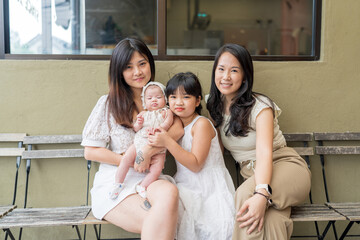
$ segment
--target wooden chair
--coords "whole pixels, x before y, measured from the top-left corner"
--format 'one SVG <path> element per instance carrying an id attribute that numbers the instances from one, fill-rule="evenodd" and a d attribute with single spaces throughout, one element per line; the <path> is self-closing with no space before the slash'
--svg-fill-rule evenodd
<path id="1" fill-rule="evenodd" d="M 84 206 L 64 207 L 42 208 L 27 208 L 28 191 L 31 162 L 34 160 L 61 159 L 68 158 L 84 158 L 84 151 L 80 144 L 82 140 L 82 135 L 52 135 L 50 136 L 28 136 L 24 137 L 23 143 L 27 146 L 26 150 L 22 152 L 22 157 L 26 162 L 26 178 L 25 191 L 24 208 L 17 208 L 7 213 L 7 215 L 0 219 L 0 229 L 3 229 L 11 239 L 15 239 L 10 229 L 16 227 L 20 227 L 19 238 L 21 240 L 22 228 L 29 227 L 60 226 L 62 225 L 71 226 L 76 229 L 77 237 L 82 240 L 82 237 L 79 228 L 80 225 L 84 225 L 84 230 L 83 237 L 86 238 L 86 229 L 87 225 L 93 225 L 95 232 L 96 238 L 100 240 L 101 234 L 101 224 L 110 224 L 106 221 L 96 219 L 91 212 L 91 208 L 89 205 L 89 188 L 91 161 L 86 161 L 87 167 L 86 200 Z M 49 147 L 45 150 L 39 150 L 35 148 L 41 145 L 46 145 Z M 73 148 L 69 148 L 69 144 L 74 145 Z"/>
<path id="2" fill-rule="evenodd" d="M 27 145 L 27 150 L 22 152 L 22 157 L 26 162 L 26 176 L 25 191 L 24 208 L 20 209 L 18 208 L 13 210 L 0 220 L 0 227 L 13 239 L 15 238 L 9 228 L 20 227 L 19 238 L 21 240 L 22 228 L 26 227 L 43 226 L 49 226 L 70 225 L 75 227 L 80 240 L 81 237 L 78 225 L 80 226 L 90 211 L 91 210 L 89 206 L 66 207 L 60 208 L 26 208 L 27 206 L 29 178 L 31 167 L 31 161 L 36 159 L 67 158 L 72 158 L 83 157 L 83 148 L 80 147 L 81 135 L 57 135 L 53 136 L 25 136 L 23 140 L 23 144 Z M 34 146 L 43 145 L 47 145 L 51 146 L 56 145 L 58 148 L 62 144 L 71 144 L 74 143 L 78 145 L 78 149 L 62 149 L 36 150 Z M 90 162 L 88 162 L 87 170 L 90 170 Z M 85 204 L 86 206 L 88 203 L 88 195 Z M 87 189 L 90 187 L 87 183 Z"/>
<path id="3" fill-rule="evenodd" d="M 360 223 L 360 218 L 359 203 L 331 203 L 328 191 L 326 176 L 325 166 L 326 156 L 335 155 L 339 157 L 346 155 L 360 155 L 360 144 L 356 141 L 360 141 L 360 132 L 345 132 L 343 133 L 314 133 L 314 138 L 318 146 L 315 147 L 315 153 L 320 156 L 325 194 L 327 205 L 336 211 L 344 216 L 350 221 L 348 225 L 342 234 L 339 239 L 344 239 L 351 228 L 354 222 Z M 333 224 L 333 228 L 336 240 L 337 238 L 338 240 L 335 224 Z M 356 144 L 350 146 L 346 143 L 352 141 L 357 142 Z M 353 235 L 353 237 L 359 237 L 360 235 Z"/>
<path id="4" fill-rule="evenodd" d="M 333 226 L 335 222 L 341 220 L 343 221 L 347 219 L 337 212 L 330 208 L 325 204 L 317 204 L 313 203 L 312 194 L 310 190 L 309 197 L 310 204 L 305 204 L 298 206 L 292 207 L 291 218 L 294 222 L 314 222 L 315 229 L 316 231 L 316 235 L 312 235 L 292 236 L 292 238 L 308 238 L 315 237 L 320 240 L 325 238 L 331 226 Z M 300 156 L 302 156 L 307 163 L 309 169 L 311 170 L 310 157 L 315 155 L 314 153 L 314 149 L 310 144 L 313 140 L 313 133 L 285 133 L 284 136 L 287 142 L 287 145 L 295 149 Z M 324 222 L 328 222 L 324 229 L 320 234 L 318 223 L 319 221 Z"/>
<path id="5" fill-rule="evenodd" d="M 21 163 L 21 159 L 22 154 L 25 149 L 23 146 L 23 140 L 26 135 L 26 133 L 1 133 L 0 136 L 0 143 L 13 143 L 17 144 L 17 147 L 5 148 L 0 148 L 0 157 L 4 157 L 11 158 L 15 157 L 16 159 L 16 171 L 15 176 L 14 187 L 12 205 L 15 207 L 10 207 L 8 211 L 4 212 L 4 215 L 11 211 L 15 208 L 17 192 L 18 180 L 18 176 L 19 170 Z M 8 234 L 6 231 L 5 239 L 7 238 Z"/>

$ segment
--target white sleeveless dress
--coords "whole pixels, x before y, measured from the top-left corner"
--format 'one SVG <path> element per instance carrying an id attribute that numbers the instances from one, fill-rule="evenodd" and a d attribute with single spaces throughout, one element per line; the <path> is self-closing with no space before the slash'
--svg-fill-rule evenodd
<path id="1" fill-rule="evenodd" d="M 235 216 L 234 197 L 235 190 L 231 176 L 226 168 L 220 146 L 218 140 L 217 131 L 213 128 L 217 135 L 212 139 L 208 157 L 201 171 L 197 173 L 191 171 L 176 160 L 177 172 L 174 178 L 179 190 L 180 198 L 179 216 L 177 236 L 177 240 L 186 240 L 190 239 L 203 240 L 224 240 L 231 239 L 234 223 Z M 190 152 L 191 150 L 193 138 L 191 134 L 191 130 L 196 121 L 203 116 L 197 116 L 190 124 L 184 128 L 185 132 L 183 138 L 178 143 L 186 150 Z"/>

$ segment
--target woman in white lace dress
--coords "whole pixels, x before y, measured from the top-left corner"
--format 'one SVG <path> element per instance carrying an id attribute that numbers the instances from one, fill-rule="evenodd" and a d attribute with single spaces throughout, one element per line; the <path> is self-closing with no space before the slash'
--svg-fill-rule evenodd
<path id="1" fill-rule="evenodd" d="M 82 144 L 85 148 L 85 159 L 101 162 L 98 172 L 95 176 L 93 187 L 91 191 L 92 209 L 94 216 L 99 219 L 104 219 L 130 232 L 141 233 L 141 239 L 174 239 L 178 212 L 178 191 L 175 185 L 165 179 L 173 180 L 169 177 L 161 175 L 159 180 L 152 183 L 148 188 L 146 201 L 137 194 L 134 187 L 146 176 L 145 172 L 149 167 L 151 156 L 160 150 L 149 146 L 143 151 L 140 162 L 130 169 L 126 177 L 127 188 L 122 191 L 116 199 L 109 199 L 108 194 L 113 185 L 117 167 L 122 159 L 122 155 L 133 142 L 135 133 L 132 126 L 137 114 L 143 110 L 141 95 L 142 87 L 155 78 L 155 67 L 152 54 L 142 41 L 134 39 L 125 39 L 117 44 L 111 57 L 109 71 L 109 94 L 101 97 L 94 108 L 84 128 Z M 174 119 L 174 125 L 168 130 L 176 140 L 182 136 L 183 130 L 179 119 Z"/>

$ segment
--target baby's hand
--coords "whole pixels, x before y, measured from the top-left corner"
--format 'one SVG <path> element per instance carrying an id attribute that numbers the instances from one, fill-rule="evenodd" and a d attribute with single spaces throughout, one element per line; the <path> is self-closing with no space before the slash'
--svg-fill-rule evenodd
<path id="1" fill-rule="evenodd" d="M 142 115 L 138 114 L 137 116 L 136 123 L 137 124 L 140 126 L 142 126 L 144 122 L 144 117 Z"/>

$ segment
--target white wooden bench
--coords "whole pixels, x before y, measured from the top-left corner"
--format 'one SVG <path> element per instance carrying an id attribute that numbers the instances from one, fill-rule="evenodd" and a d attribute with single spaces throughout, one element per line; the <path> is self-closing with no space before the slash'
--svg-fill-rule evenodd
<path id="1" fill-rule="evenodd" d="M 19 238 L 21 238 L 22 228 L 29 227 L 59 226 L 66 225 L 71 226 L 75 228 L 79 239 L 83 239 L 82 238 L 78 225 L 94 225 L 96 237 L 100 240 L 100 232 L 97 230 L 96 225 L 103 224 L 108 224 L 108 222 L 94 218 L 91 212 L 91 208 L 88 204 L 89 188 L 89 177 L 91 165 L 91 161 L 84 162 L 87 166 L 88 173 L 87 182 L 86 197 L 86 201 L 83 206 L 65 207 L 41 208 L 27 208 L 28 191 L 31 162 L 34 160 L 42 160 L 68 158 L 84 158 L 84 150 L 80 145 L 81 139 L 81 135 L 54 135 L 50 136 L 23 136 L 23 143 L 28 148 L 21 148 L 21 150 L 7 149 L 0 151 L 0 154 L 10 153 L 13 155 L 20 155 L 26 163 L 26 175 L 24 207 L 14 209 L 5 216 L 0 219 L 0 228 L 12 239 L 16 239 L 10 229 L 20 227 Z M 35 149 L 40 145 L 46 145 L 51 149 L 41 150 Z M 69 144 L 75 144 L 75 148 L 65 148 L 61 146 L 69 146 Z M 86 230 L 84 230 L 84 237 L 85 239 Z"/>
<path id="2" fill-rule="evenodd" d="M 22 135 L 24 143 L 27 147 L 26 151 L 20 143 L 18 148 L 10 150 L 5 148 L 5 150 L 0 148 L 0 156 L 7 154 L 11 156 L 22 157 L 26 163 L 26 172 L 27 174 L 25 192 L 24 208 L 13 208 L 7 211 L 5 216 L 0 217 L 0 227 L 8 234 L 11 239 L 15 239 L 10 229 L 16 227 L 24 228 L 25 227 L 58 226 L 64 225 L 73 226 L 76 230 L 78 238 L 82 238 L 78 226 L 83 225 L 93 225 L 97 239 L 100 239 L 100 230 L 96 227 L 109 222 L 97 219 L 92 215 L 90 206 L 88 206 L 89 184 L 89 176 L 91 165 L 91 161 L 86 161 L 88 173 L 86 195 L 87 197 L 84 206 L 44 208 L 26 208 L 30 169 L 32 160 L 39 159 L 45 160 L 55 158 L 83 158 L 84 154 L 83 149 L 80 145 L 81 139 L 81 135 L 30 136 Z M 359 207 L 358 203 L 346 203 L 336 204 L 329 201 L 326 203 L 312 203 L 311 194 L 310 195 L 310 204 L 306 204 L 292 208 L 291 218 L 295 222 L 315 222 L 316 229 L 316 233 L 313 237 L 320 239 L 324 238 L 331 226 L 334 226 L 335 238 L 337 239 L 334 222 L 338 221 L 349 221 L 348 227 L 344 231 L 340 239 L 344 238 L 354 222 L 359 223 L 360 219 Z M 360 140 L 360 134 L 337 134 L 333 135 L 316 133 L 314 134 L 315 140 L 320 144 L 315 149 L 308 144 L 313 141 L 313 133 L 294 133 L 284 135 L 289 145 L 293 145 L 294 149 L 305 158 L 310 169 L 310 163 L 309 156 L 318 155 L 322 162 L 324 178 L 324 184 L 327 195 L 324 158 L 326 154 L 360 154 L 360 146 L 343 147 L 335 146 L 324 147 L 322 142 L 333 140 L 334 136 L 342 137 L 341 140 Z M 326 226 L 320 234 L 317 224 L 318 221 L 327 222 Z M 35 149 L 36 146 L 45 144 L 51 146 L 50 149 L 42 150 Z M 75 144 L 75 148 L 58 148 L 64 144 Z M 5 139 L 5 135 L 0 133 L 0 142 Z M 21 159 L 19 163 L 17 159 L 17 172 L 20 165 Z M 8 142 L 11 135 L 6 135 Z M 13 134 L 14 140 L 19 141 Z M 335 139 L 339 142 L 339 137 Z M 14 192 L 14 202 L 16 194 Z"/>

